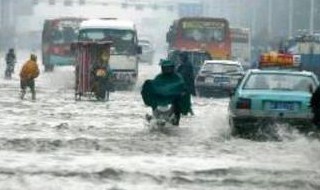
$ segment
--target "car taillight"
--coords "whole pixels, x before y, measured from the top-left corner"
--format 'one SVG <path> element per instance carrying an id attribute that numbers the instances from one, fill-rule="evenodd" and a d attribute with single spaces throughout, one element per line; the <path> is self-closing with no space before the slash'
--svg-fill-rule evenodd
<path id="1" fill-rule="evenodd" d="M 206 77 L 200 76 L 198 76 L 197 79 L 197 81 L 202 82 L 204 82 L 205 78 Z"/>
<path id="2" fill-rule="evenodd" d="M 239 109 L 251 109 L 251 100 L 246 98 L 239 98 L 239 99 L 236 104 L 236 108 Z"/>

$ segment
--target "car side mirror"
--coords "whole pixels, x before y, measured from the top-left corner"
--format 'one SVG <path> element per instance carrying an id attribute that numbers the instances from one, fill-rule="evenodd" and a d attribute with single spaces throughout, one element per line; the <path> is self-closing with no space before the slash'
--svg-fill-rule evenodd
<path id="1" fill-rule="evenodd" d="M 314 90 L 312 85 L 310 83 L 309 87 L 309 91 L 312 95 L 314 92 Z"/>
<path id="2" fill-rule="evenodd" d="M 142 54 L 142 47 L 141 46 L 137 46 L 137 54 Z"/>
<path id="3" fill-rule="evenodd" d="M 238 87 L 242 81 L 244 77 L 244 75 L 240 75 L 242 76 L 238 79 L 236 87 L 237 86 Z"/>
<path id="4" fill-rule="evenodd" d="M 231 89 L 229 89 L 228 94 L 229 92 L 229 96 L 230 98 L 234 96 L 235 94 L 235 89 L 233 88 Z"/>

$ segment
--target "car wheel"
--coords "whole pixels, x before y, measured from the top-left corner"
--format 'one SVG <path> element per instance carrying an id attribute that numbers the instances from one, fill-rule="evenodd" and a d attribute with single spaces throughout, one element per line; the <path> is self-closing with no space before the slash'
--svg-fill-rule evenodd
<path id="1" fill-rule="evenodd" d="M 229 120 L 231 131 L 231 135 L 235 137 L 245 138 L 249 138 L 250 139 L 254 133 L 254 132 L 250 130 L 250 127 L 248 127 L 249 123 L 241 123 L 243 122 L 236 121 L 232 118 L 229 119 Z"/>
<path id="2" fill-rule="evenodd" d="M 48 72 L 52 72 L 54 69 L 54 65 L 45 65 L 45 71 Z"/>
<path id="3" fill-rule="evenodd" d="M 237 127 L 235 126 L 234 119 L 230 117 L 229 116 L 229 121 L 230 131 L 232 136 L 238 136 L 238 132 L 239 134 Z"/>

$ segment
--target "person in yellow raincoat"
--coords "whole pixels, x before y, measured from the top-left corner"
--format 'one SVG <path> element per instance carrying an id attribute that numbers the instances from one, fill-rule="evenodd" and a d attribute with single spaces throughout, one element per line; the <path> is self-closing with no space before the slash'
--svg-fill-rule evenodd
<path id="1" fill-rule="evenodd" d="M 28 86 L 31 90 L 32 96 L 32 100 L 35 100 L 36 98 L 35 85 L 35 81 L 34 79 L 38 77 L 39 73 L 39 69 L 37 63 L 37 57 L 35 54 L 31 54 L 30 58 L 23 66 L 20 72 L 20 79 L 21 95 L 21 99 L 23 99 L 26 93 L 26 89 Z"/>

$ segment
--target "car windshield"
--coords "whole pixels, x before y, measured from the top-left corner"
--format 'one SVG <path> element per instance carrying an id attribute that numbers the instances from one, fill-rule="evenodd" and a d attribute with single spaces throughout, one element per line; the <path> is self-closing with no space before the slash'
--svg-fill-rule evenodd
<path id="1" fill-rule="evenodd" d="M 203 66 L 202 71 L 202 72 L 219 73 L 240 73 L 242 70 L 240 66 L 235 64 L 231 64 L 217 63 L 207 63 Z"/>
<path id="2" fill-rule="evenodd" d="M 293 74 L 285 74 L 281 73 L 277 74 L 271 73 L 259 73 L 255 74 L 251 74 L 247 80 L 243 88 L 244 89 L 265 90 L 276 90 L 297 91 L 301 91 L 310 92 L 311 88 L 315 89 L 317 85 L 316 84 L 314 79 L 310 76 L 301 75 Z"/>

